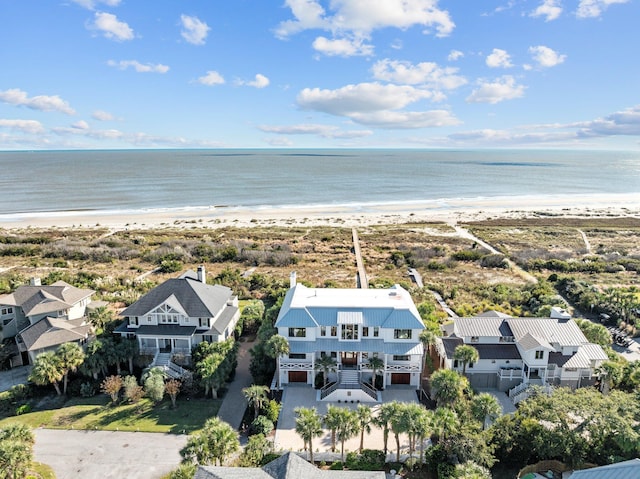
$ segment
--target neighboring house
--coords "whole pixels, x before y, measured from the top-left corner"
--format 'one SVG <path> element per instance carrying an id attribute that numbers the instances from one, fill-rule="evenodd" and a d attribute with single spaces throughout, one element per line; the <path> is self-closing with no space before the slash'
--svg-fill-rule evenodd
<path id="1" fill-rule="evenodd" d="M 339 383 L 361 384 L 371 379 L 372 371 L 368 364 L 370 358 L 377 357 L 383 361 L 383 385 L 402 384 L 419 388 L 423 354 L 423 347 L 419 338 L 424 325 L 409 293 L 398 285 L 385 289 L 331 289 L 310 288 L 296 283 L 295 272 L 291 277 L 291 287 L 286 294 L 275 325 L 279 334 L 286 338 L 289 344 L 289 355 L 279 359 L 279 384 L 298 383 L 314 384 L 316 363 L 322 356 L 330 356 L 336 360 L 339 370 Z"/>
<path id="2" fill-rule="evenodd" d="M 302 478 L 307 479 L 386 479 L 385 471 L 355 471 L 321 470 L 292 452 L 288 452 L 270 462 L 261 468 L 253 467 L 246 468 L 214 466 L 199 466 L 193 479 L 298 479 Z"/>
<path id="3" fill-rule="evenodd" d="M 490 311 L 474 317 L 455 318 L 447 336 L 437 340 L 437 348 L 440 359 L 440 367 L 462 370 L 464 366 L 454 359 L 454 351 L 457 346 L 464 344 L 473 346 L 479 352 L 479 361 L 466 365 L 466 372 L 472 386 L 476 388 L 496 388 L 504 392 L 521 384 L 559 385 L 574 388 L 593 384 L 596 379 L 596 370 L 608 358 L 601 346 L 589 342 L 576 323 L 564 310 L 554 308 L 550 318 L 514 318 L 504 314 Z"/>
<path id="4" fill-rule="evenodd" d="M 207 285 L 205 271 L 202 265 L 197 272 L 189 271 L 177 278 L 169 279 L 140 298 L 121 313 L 125 320 L 114 332 L 124 336 L 138 339 L 141 354 L 153 355 L 160 353 L 180 354 L 189 356 L 193 347 L 203 341 L 214 342 L 223 341 L 232 335 L 240 315 L 238 305 L 238 299 L 228 287 L 217 285 Z"/>
<path id="5" fill-rule="evenodd" d="M 42 286 L 39 278 L 32 278 L 29 285 L 20 286 L 12 293 L 0 297 L 0 318 L 2 326 L 2 338 L 15 337 L 20 356 L 12 359 L 12 365 L 30 364 L 39 353 L 56 348 L 61 344 L 72 341 L 82 343 L 89 338 L 90 328 L 85 321 L 85 314 L 94 291 L 75 287 L 63 281 L 59 281 L 50 285 Z"/>
<path id="6" fill-rule="evenodd" d="M 573 472 L 569 477 L 572 479 L 635 479 L 640 478 L 640 459 L 637 458 L 617 463 Z"/>

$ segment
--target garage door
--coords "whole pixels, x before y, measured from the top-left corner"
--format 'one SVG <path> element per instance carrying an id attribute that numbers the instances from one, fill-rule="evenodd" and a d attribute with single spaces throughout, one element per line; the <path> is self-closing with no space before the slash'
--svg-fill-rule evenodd
<path id="1" fill-rule="evenodd" d="M 411 377 L 410 373 L 392 373 L 391 378 L 391 384 L 410 384 L 410 381 Z"/>
<path id="2" fill-rule="evenodd" d="M 307 381 L 307 372 L 305 371 L 289 371 L 289 376 L 288 378 L 290 383 L 301 383 L 299 382 L 306 383 Z"/>

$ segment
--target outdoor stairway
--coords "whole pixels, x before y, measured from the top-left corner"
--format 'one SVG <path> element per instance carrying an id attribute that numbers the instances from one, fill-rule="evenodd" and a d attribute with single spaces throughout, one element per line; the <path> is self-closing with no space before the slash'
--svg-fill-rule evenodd
<path id="1" fill-rule="evenodd" d="M 191 373 L 171 361 L 172 353 L 157 353 L 150 367 L 158 367 L 162 369 L 169 377 L 176 379 L 183 379 Z"/>
<path id="2" fill-rule="evenodd" d="M 340 373 L 340 384 L 346 387 L 351 388 L 358 389 L 360 388 L 359 381 L 359 372 L 356 370 L 341 370 Z"/>

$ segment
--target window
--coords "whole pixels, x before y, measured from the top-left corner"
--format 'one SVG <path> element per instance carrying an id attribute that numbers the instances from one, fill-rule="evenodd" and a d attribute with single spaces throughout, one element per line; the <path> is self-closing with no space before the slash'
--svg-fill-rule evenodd
<path id="1" fill-rule="evenodd" d="M 459 365 L 458 360 L 454 360 L 453 365 L 454 368 L 458 368 Z"/>
<path id="2" fill-rule="evenodd" d="M 379 337 L 379 326 L 378 328 L 377 326 L 373 328 L 373 337 Z"/>
<path id="3" fill-rule="evenodd" d="M 368 337 L 369 335 L 369 327 L 364 327 L 363 325 L 362 332 L 362 336 L 364 337 Z"/>
<path id="4" fill-rule="evenodd" d="M 326 335 L 326 326 L 321 326 L 320 329 L 320 336 L 325 337 Z"/>
<path id="5" fill-rule="evenodd" d="M 205 327 L 209 328 L 210 327 L 209 318 L 199 318 L 199 326 L 201 327 Z"/>
<path id="6" fill-rule="evenodd" d="M 212 343 L 213 341 L 213 336 L 211 335 L 203 335 L 202 337 L 203 341 L 205 341 L 209 343 Z"/>
<path id="7" fill-rule="evenodd" d="M 544 351 L 542 350 L 536 350 L 535 353 L 535 359 L 544 359 Z"/>
<path id="8" fill-rule="evenodd" d="M 158 314 L 157 317 L 159 323 L 162 324 L 178 324 L 179 320 L 178 315 L 176 314 Z"/>
<path id="9" fill-rule="evenodd" d="M 472 336 L 470 340 L 470 342 L 475 343 L 479 342 L 479 337 L 477 336 Z"/>
<path id="10" fill-rule="evenodd" d="M 499 342 L 503 343 L 504 342 L 514 342 L 514 338 L 511 336 L 502 336 L 501 338 L 500 336 Z"/>
<path id="11" fill-rule="evenodd" d="M 138 317 L 129 317 L 129 325 L 138 325 Z"/>
<path id="12" fill-rule="evenodd" d="M 411 339 L 412 335 L 412 330 L 410 329 L 395 329 L 394 332 L 394 339 Z"/>
<path id="13" fill-rule="evenodd" d="M 410 356 L 408 355 L 394 355 L 393 358 L 394 361 L 408 361 L 410 360 Z"/>
<path id="14" fill-rule="evenodd" d="M 361 354 L 361 358 L 363 361 L 368 359 L 369 355 L 368 352 L 362 352 Z"/>
<path id="15" fill-rule="evenodd" d="M 4 315 L 8 314 L 8 312 L 7 308 L 2 308 L 1 313 L 3 315 Z"/>
<path id="16" fill-rule="evenodd" d="M 9 319 L 4 319 L 3 321 L 3 325 L 5 326 L 10 323 L 13 319 L 14 318 L 7 318 Z"/>
<path id="17" fill-rule="evenodd" d="M 306 354 L 302 353 L 290 353 L 289 355 L 289 359 L 306 359 Z"/>
<path id="18" fill-rule="evenodd" d="M 332 337 L 336 337 L 337 335 L 337 326 L 332 326 L 331 329 L 331 335 Z"/>
<path id="19" fill-rule="evenodd" d="M 288 331 L 288 336 L 291 337 L 306 337 L 306 328 L 289 328 Z"/>
<path id="20" fill-rule="evenodd" d="M 358 325 L 352 324 L 342 324 L 341 327 L 341 340 L 358 340 L 359 338 L 358 333 L 359 335 L 359 330 Z"/>

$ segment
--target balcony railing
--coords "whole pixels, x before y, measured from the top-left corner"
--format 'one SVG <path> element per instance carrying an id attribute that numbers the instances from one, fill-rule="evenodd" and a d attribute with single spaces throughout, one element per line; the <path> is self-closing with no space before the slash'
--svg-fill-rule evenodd
<path id="1" fill-rule="evenodd" d="M 498 372 L 497 371 L 498 376 L 502 379 L 518 379 L 523 378 L 523 373 L 522 369 L 518 368 L 500 368 Z"/>
<path id="2" fill-rule="evenodd" d="M 280 359 L 280 369 L 287 370 L 313 370 L 313 365 L 312 361 L 308 360 L 286 359 Z"/>

